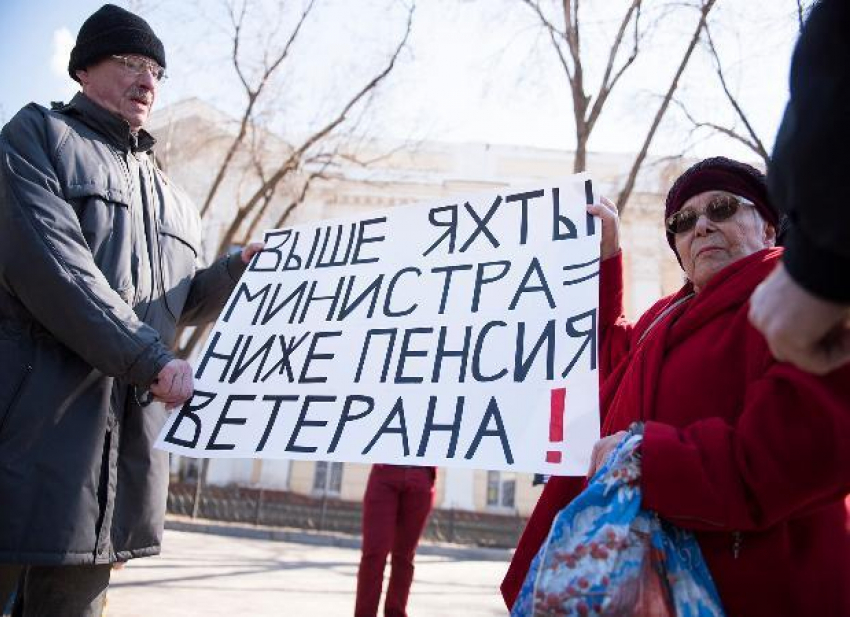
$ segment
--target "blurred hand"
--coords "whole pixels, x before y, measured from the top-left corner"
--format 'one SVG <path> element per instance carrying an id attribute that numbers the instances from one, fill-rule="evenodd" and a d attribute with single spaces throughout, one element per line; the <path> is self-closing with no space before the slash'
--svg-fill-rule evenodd
<path id="1" fill-rule="evenodd" d="M 244 264 L 248 264 L 255 254 L 261 252 L 264 248 L 264 242 L 252 242 L 245 246 L 244 246 L 241 252 L 241 258 Z"/>
<path id="2" fill-rule="evenodd" d="M 587 205 L 587 212 L 601 219 L 602 225 L 601 254 L 601 260 L 604 260 L 617 254 L 620 250 L 619 239 L 619 217 L 616 205 L 609 200 L 605 196 L 600 196 L 600 200 L 598 204 Z"/>
<path id="3" fill-rule="evenodd" d="M 782 263 L 758 286 L 750 300 L 749 317 L 751 322 L 765 337 L 772 353 L 778 360 L 789 362 L 810 373 L 825 374 L 850 360 L 850 307 L 833 303 L 814 296 L 794 281 Z"/>
<path id="4" fill-rule="evenodd" d="M 175 359 L 168 362 L 161 370 L 149 389 L 154 398 L 166 404 L 166 409 L 170 410 L 183 405 L 193 395 L 193 375 L 191 365 L 183 360 Z"/>
<path id="5" fill-rule="evenodd" d="M 589 480 L 604 463 L 609 454 L 619 445 L 621 441 L 628 437 L 629 433 L 625 431 L 620 431 L 616 433 L 601 439 L 595 444 L 592 452 L 589 470 L 587 476 Z"/>

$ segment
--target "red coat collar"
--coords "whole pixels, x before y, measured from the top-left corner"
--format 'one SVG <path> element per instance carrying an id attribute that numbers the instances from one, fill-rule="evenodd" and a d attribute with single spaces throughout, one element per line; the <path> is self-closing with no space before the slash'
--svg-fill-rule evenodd
<path id="1" fill-rule="evenodd" d="M 640 319 L 633 335 L 632 349 L 627 359 L 621 363 L 602 385 L 600 402 L 603 419 L 602 434 L 608 435 L 626 428 L 633 421 L 651 418 L 651 413 L 654 408 L 657 387 L 665 357 L 671 349 L 688 339 L 694 332 L 720 315 L 747 302 L 757 285 L 766 278 L 776 265 L 782 254 L 781 247 L 758 251 L 731 264 L 716 274 L 705 288 L 688 300 L 684 301 L 694 290 L 689 282 L 676 293 L 660 301 Z"/>

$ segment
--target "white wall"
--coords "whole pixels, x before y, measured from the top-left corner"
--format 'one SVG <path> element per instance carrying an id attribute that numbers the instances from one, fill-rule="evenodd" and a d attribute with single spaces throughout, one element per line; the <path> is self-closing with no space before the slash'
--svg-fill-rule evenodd
<path id="1" fill-rule="evenodd" d="M 213 485 L 221 485 L 236 484 L 247 486 L 251 484 L 253 464 L 253 459 L 210 459 L 207 476 L 207 483 Z"/>
<path id="2" fill-rule="evenodd" d="M 453 508 L 467 510 L 474 510 L 474 478 L 475 470 L 464 468 L 453 468 L 448 467 L 443 468 L 445 475 L 444 496 L 440 507 L 446 509 Z"/>
<path id="3" fill-rule="evenodd" d="M 280 490 L 289 490 L 290 461 L 282 459 L 265 459 L 261 461 L 262 465 L 260 473 L 259 482 L 260 487 L 267 489 Z"/>

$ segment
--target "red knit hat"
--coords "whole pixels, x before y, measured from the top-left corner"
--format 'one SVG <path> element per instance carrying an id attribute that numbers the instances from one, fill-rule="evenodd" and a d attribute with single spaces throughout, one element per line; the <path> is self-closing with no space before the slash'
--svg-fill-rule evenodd
<path id="1" fill-rule="evenodd" d="M 680 210 L 687 200 L 703 192 L 721 190 L 751 200 L 763 218 L 778 230 L 779 226 L 779 214 L 769 200 L 765 175 L 757 169 L 747 164 L 723 157 L 712 157 L 696 163 L 684 172 L 675 182 L 667 195 L 664 220 Z M 667 239 L 670 246 L 676 252 L 674 235 L 668 232 Z"/>

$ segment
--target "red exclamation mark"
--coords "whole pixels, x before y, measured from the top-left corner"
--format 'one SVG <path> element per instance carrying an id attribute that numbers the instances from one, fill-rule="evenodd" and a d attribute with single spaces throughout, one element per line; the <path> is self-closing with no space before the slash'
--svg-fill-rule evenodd
<path id="1" fill-rule="evenodd" d="M 564 437 L 563 430 L 563 425 L 566 388 L 559 388 L 551 391 L 550 396 L 550 415 L 549 438 L 550 442 L 555 443 L 562 442 Z M 559 450 L 548 450 L 546 453 L 546 462 L 551 463 L 560 463 L 562 459 L 562 452 Z"/>

